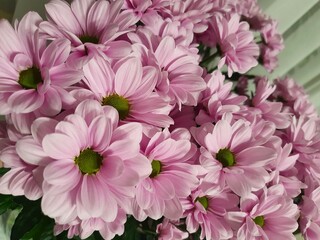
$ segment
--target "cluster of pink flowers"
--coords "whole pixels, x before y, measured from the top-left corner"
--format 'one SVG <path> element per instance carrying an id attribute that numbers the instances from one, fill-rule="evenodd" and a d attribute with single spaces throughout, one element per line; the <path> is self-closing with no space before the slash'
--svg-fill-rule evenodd
<path id="1" fill-rule="evenodd" d="M 47 20 L 43 20 L 36 12 L 29 12 L 13 27 L 5 20 L 0 21 L 0 113 L 6 117 L 0 126 L 0 158 L 10 170 L 0 178 L 0 193 L 26 197 L 31 200 L 41 199 L 41 207 L 44 214 L 55 220 L 55 235 L 67 230 L 68 237 L 79 236 L 84 239 L 97 230 L 105 240 L 124 233 L 125 223 L 129 217 L 141 222 L 149 220 L 162 220 L 155 229 L 158 239 L 169 240 L 185 239 L 196 233 L 207 240 L 224 239 L 254 240 L 263 239 L 294 239 L 294 232 L 299 230 L 307 240 L 320 240 L 320 118 L 301 87 L 297 86 L 291 78 L 277 79 L 273 84 L 263 77 L 247 79 L 245 73 L 260 63 L 270 72 L 277 64 L 276 58 L 283 47 L 281 35 L 276 31 L 276 22 L 265 16 L 255 0 L 188 0 L 184 1 L 168 0 L 74 0 L 70 5 L 62 0 L 51 0 L 46 6 Z M 249 80 L 255 84 L 255 91 L 250 93 L 247 88 Z"/>

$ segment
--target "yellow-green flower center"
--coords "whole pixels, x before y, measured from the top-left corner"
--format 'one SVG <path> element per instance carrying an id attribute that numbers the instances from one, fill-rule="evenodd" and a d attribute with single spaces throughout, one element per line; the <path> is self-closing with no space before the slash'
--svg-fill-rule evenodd
<path id="1" fill-rule="evenodd" d="M 82 35 L 84 36 L 80 36 L 79 39 L 80 39 L 82 43 L 91 43 L 98 44 L 99 42 L 99 38 L 98 38 L 94 36 Z"/>
<path id="2" fill-rule="evenodd" d="M 253 221 L 258 225 L 261 227 L 263 227 L 265 222 L 264 220 L 264 216 L 258 216 L 253 219 Z"/>
<path id="3" fill-rule="evenodd" d="M 209 205 L 208 198 L 205 196 L 201 197 L 197 197 L 195 201 L 196 203 L 196 201 L 200 202 L 203 207 L 207 210 Z"/>
<path id="4" fill-rule="evenodd" d="M 20 72 L 19 80 L 18 83 L 25 89 L 37 89 L 37 86 L 38 84 L 43 82 L 40 70 L 39 69 L 35 67 L 30 67 L 32 68 L 29 68 Z"/>
<path id="5" fill-rule="evenodd" d="M 98 172 L 99 171 L 102 164 L 103 157 L 98 153 L 89 148 L 88 149 L 82 150 L 79 155 L 80 156 L 75 157 L 74 161 L 78 166 L 80 170 L 83 174 L 94 174 Z"/>
<path id="6" fill-rule="evenodd" d="M 235 164 L 235 158 L 234 154 L 228 149 L 226 148 L 224 149 L 220 149 L 218 153 L 216 155 L 216 159 L 224 166 L 222 167 L 227 167 L 234 166 Z"/>
<path id="7" fill-rule="evenodd" d="M 149 177 L 152 178 L 153 178 L 160 174 L 162 167 L 162 166 L 161 162 L 157 160 L 153 160 L 151 163 L 152 169 L 152 171 Z"/>
<path id="8" fill-rule="evenodd" d="M 126 118 L 129 114 L 130 108 L 130 104 L 128 100 L 123 97 L 118 95 L 119 94 L 113 94 L 103 98 L 102 103 L 103 106 L 108 105 L 113 107 L 117 110 L 119 114 L 119 118 L 122 120 L 126 119 Z"/>

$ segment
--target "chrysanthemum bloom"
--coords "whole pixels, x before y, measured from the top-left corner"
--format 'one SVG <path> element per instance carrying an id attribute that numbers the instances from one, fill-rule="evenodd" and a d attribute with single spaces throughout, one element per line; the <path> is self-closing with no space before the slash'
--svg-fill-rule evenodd
<path id="1" fill-rule="evenodd" d="M 93 98 L 99 101 L 101 105 L 114 107 L 118 111 L 120 119 L 125 122 L 140 122 L 145 123 L 159 127 L 167 127 L 174 122 L 168 115 L 172 107 L 154 91 L 157 79 L 156 76 L 156 70 L 152 67 L 142 67 L 138 58 L 131 58 L 123 59 L 112 68 L 110 63 L 100 57 L 96 57 L 83 67 L 84 74 L 85 76 L 84 81 L 90 90 L 85 98 Z M 84 91 L 82 88 L 80 91 Z"/>
<path id="2" fill-rule="evenodd" d="M 161 240 L 180 240 L 187 239 L 189 234 L 179 229 L 171 222 L 167 219 L 165 219 L 161 222 L 163 223 L 158 224 L 157 227 L 156 231 L 158 235 L 158 239 Z"/>
<path id="3" fill-rule="evenodd" d="M 275 90 L 276 86 L 270 86 L 267 78 L 260 78 L 256 80 L 256 90 L 255 94 L 252 99 L 251 103 L 253 108 L 257 111 L 257 115 L 267 121 L 274 123 L 277 129 L 286 129 L 290 124 L 291 116 L 292 115 L 282 111 L 282 102 L 273 102 L 266 100 Z M 252 110 L 249 106 L 249 111 Z"/>
<path id="4" fill-rule="evenodd" d="M 158 70 L 158 74 L 156 88 L 156 92 L 163 98 L 169 99 L 171 104 L 173 105 L 177 104 L 180 109 L 182 104 L 192 106 L 196 106 L 201 91 L 205 89 L 205 83 L 202 77 L 203 70 L 199 65 L 197 53 L 193 51 L 193 46 L 191 49 L 183 46 L 177 45 L 174 38 L 170 36 L 160 37 L 154 34 L 147 29 L 141 29 L 134 33 L 128 33 L 128 36 L 133 43 L 134 54 L 140 58 L 144 66 L 155 66 Z"/>
<path id="5" fill-rule="evenodd" d="M 128 123 L 118 128 L 118 114 L 116 110 L 109 106 L 102 107 L 100 103 L 94 100 L 86 100 L 78 105 L 74 114 L 67 116 L 64 121 L 60 121 L 55 128 L 55 132 L 47 135 L 43 138 L 42 145 L 44 152 L 53 159 L 44 169 L 44 177 L 42 205 L 43 212 L 60 224 L 68 224 L 77 218 L 81 220 L 88 220 L 92 218 L 100 218 L 107 223 L 115 220 L 118 213 L 119 205 L 123 208 L 129 208 L 123 203 L 134 196 L 134 188 L 142 179 L 151 173 L 151 167 L 149 161 L 139 153 L 139 145 L 142 135 L 142 126 L 137 123 Z"/>
<path id="6" fill-rule="evenodd" d="M 71 6 L 66 2 L 61 0 L 53 0 L 45 5 L 48 21 L 41 23 L 40 27 L 42 35 L 47 38 L 56 39 L 69 39 L 71 43 L 73 54 L 68 62 L 71 64 L 79 64 L 80 68 L 88 59 L 88 56 L 98 48 L 110 57 L 123 57 L 129 54 L 131 50 L 130 44 L 124 41 L 113 41 L 118 37 L 128 32 L 133 30 L 138 19 L 130 10 L 121 11 L 123 0 L 114 1 L 100 0 L 76 0 L 72 1 Z"/>
<path id="7" fill-rule="evenodd" d="M 292 144 L 286 144 L 282 147 L 282 140 L 274 136 L 273 147 L 277 152 L 277 156 L 275 160 L 268 166 L 272 170 L 271 175 L 271 184 L 273 185 L 282 184 L 285 190 L 287 195 L 292 198 L 296 197 L 301 193 L 301 189 L 305 188 L 308 186 L 301 182 L 297 177 L 297 169 L 295 166 L 297 160 L 299 156 L 298 154 L 292 154 Z"/>
<path id="8" fill-rule="evenodd" d="M 262 60 L 264 67 L 268 70 L 266 71 L 272 72 L 278 64 L 278 59 L 277 57 L 282 50 L 284 49 L 283 40 L 282 36 L 281 36 L 277 30 L 277 22 L 274 20 L 266 20 L 265 22 L 264 20 L 264 25 L 260 31 L 263 42 L 260 46 L 261 48 Z"/>
<path id="9" fill-rule="evenodd" d="M 192 22 L 194 26 L 193 31 L 196 33 L 201 33 L 205 31 L 208 27 L 208 18 L 212 15 L 212 11 L 215 4 L 209 0 L 188 0 L 186 1 L 171 1 L 173 2 L 165 7 L 166 8 L 161 9 L 160 14 L 165 18 L 170 18 L 175 21 L 186 22 Z"/>
<path id="10" fill-rule="evenodd" d="M 306 93 L 302 86 L 298 85 L 292 78 L 286 77 L 284 78 L 275 80 L 276 89 L 272 97 L 276 98 L 277 101 L 281 101 L 286 111 L 292 113 L 298 117 L 302 115 L 309 117 L 318 117 L 317 111 L 314 105 L 310 102 L 309 97 Z"/>
<path id="11" fill-rule="evenodd" d="M 116 219 L 111 222 L 107 222 L 100 218 L 91 218 L 86 220 L 82 220 L 82 221 L 78 219 L 69 224 L 61 225 L 56 225 L 54 229 L 54 235 L 58 235 L 62 232 L 67 230 L 68 232 L 67 236 L 71 239 L 76 236 L 80 236 L 81 239 L 86 239 L 92 235 L 94 231 L 99 231 L 100 235 L 106 240 L 111 240 L 117 235 L 121 236 L 124 232 L 124 225 L 127 219 L 125 212 L 119 207 Z"/>
<path id="12" fill-rule="evenodd" d="M 232 226 L 237 233 L 237 239 L 267 240 L 272 239 L 286 239 L 295 240 L 294 232 L 298 227 L 297 219 L 299 214 L 298 206 L 294 204 L 292 199 L 285 195 L 285 191 L 282 185 L 274 185 L 268 189 L 264 189 L 262 193 L 257 195 L 251 194 L 241 199 L 240 204 L 241 212 L 228 212 L 228 218 Z"/>
<path id="13" fill-rule="evenodd" d="M 129 9 L 133 10 L 135 14 L 137 14 L 140 18 L 146 14 L 151 11 L 156 11 L 161 9 L 171 4 L 172 2 L 172 0 L 125 0 L 123 4 L 123 8 L 125 9 Z"/>
<path id="14" fill-rule="evenodd" d="M 46 42 L 39 39 L 37 27 L 42 20 L 38 14 L 34 12 L 28 12 L 17 26 L 15 31 L 5 19 L 0 22 L 0 34 L 3 36 L 0 41 L 0 75 L 0 114 L 17 113 L 28 113 L 38 110 L 42 115 L 52 116 L 59 113 L 65 100 L 71 97 L 65 89 L 67 87 L 81 80 L 82 72 L 73 69 L 65 64 L 70 52 L 70 42 L 65 39 L 61 39 L 51 42 L 46 48 Z"/>
<path id="15" fill-rule="evenodd" d="M 28 199 L 33 200 L 39 199 L 42 195 L 43 171 L 44 167 L 52 160 L 43 152 L 41 145 L 42 140 L 45 135 L 54 131 L 55 126 L 58 122 L 53 119 L 45 118 L 39 118 L 31 125 L 31 134 L 33 134 L 24 137 L 20 136 L 16 143 L 12 143 L 5 148 L 1 149 L 0 158 L 4 163 L 4 167 L 10 168 L 9 172 L 0 178 L 0 194 L 11 194 L 15 196 L 25 195 Z"/>
<path id="16" fill-rule="evenodd" d="M 209 74 L 204 78 L 207 84 L 207 88 L 203 91 L 201 95 L 200 106 L 203 106 L 196 118 L 196 122 L 200 125 L 209 122 L 216 122 L 221 119 L 222 115 L 227 112 L 234 113 L 240 110 L 240 105 L 244 105 L 243 104 L 246 99 L 246 96 L 240 96 L 231 92 L 233 86 L 232 82 L 224 83 L 225 77 L 218 69 L 211 74 Z"/>
<path id="17" fill-rule="evenodd" d="M 248 23 L 243 21 L 240 22 L 240 16 L 234 13 L 229 19 L 221 16 L 213 16 L 211 19 L 208 30 L 202 35 L 209 35 L 208 40 L 204 44 L 211 47 L 218 47 L 218 53 L 220 53 L 222 57 L 219 62 L 218 67 L 221 68 L 226 64 L 228 68 L 228 75 L 230 78 L 233 72 L 245 73 L 258 64 L 257 59 L 259 55 L 259 49 L 258 45 L 254 42 L 254 38 L 253 33 L 248 29 L 250 28 Z"/>
<path id="18" fill-rule="evenodd" d="M 182 205 L 179 199 L 183 197 L 187 197 L 198 184 L 197 173 L 197 169 L 192 165 L 186 162 L 195 155 L 196 147 L 190 141 L 190 133 L 185 129 L 177 129 L 170 134 L 166 128 L 163 132 L 158 132 L 144 144 L 141 149 L 144 155 L 149 159 L 149 163 L 152 168 L 152 173 L 138 184 L 136 191 L 136 197 L 133 203 L 133 214 L 137 220 L 143 220 L 148 216 L 154 219 L 158 219 L 163 216 L 172 220 L 176 220 L 180 218 L 183 212 Z"/>
<path id="19" fill-rule="evenodd" d="M 319 159 L 320 147 L 320 137 L 319 118 L 311 118 L 300 116 L 299 118 L 293 117 L 291 125 L 283 132 L 278 133 L 285 143 L 292 143 L 293 149 L 293 153 L 299 154 L 299 159 L 298 157 L 297 161 L 303 165 L 297 165 L 298 170 L 302 180 L 304 175 L 313 175 L 315 179 L 319 179 L 320 173 Z"/>
<path id="20" fill-rule="evenodd" d="M 274 160 L 276 151 L 272 148 L 260 145 L 260 138 L 254 139 L 253 129 L 248 122 L 241 120 L 236 121 L 231 125 L 227 120 L 223 119 L 216 123 L 214 126 L 210 123 L 205 124 L 199 128 L 192 128 L 191 133 L 195 139 L 201 146 L 200 150 L 201 154 L 199 159 L 200 164 L 208 171 L 202 182 L 201 186 L 204 191 L 211 189 L 215 192 L 217 187 L 224 189 L 226 184 L 234 193 L 240 196 L 244 196 L 253 191 L 261 189 L 269 179 L 269 174 L 265 168 L 267 164 Z"/>
<path id="21" fill-rule="evenodd" d="M 185 211 L 184 215 L 186 218 L 186 224 L 188 232 L 195 233 L 200 227 L 201 231 L 200 239 L 214 240 L 217 239 L 229 239 L 234 235 L 231 228 L 224 218 L 227 212 L 232 210 L 233 211 L 238 210 L 237 206 L 239 202 L 239 198 L 234 194 L 230 192 L 224 191 L 219 193 L 215 195 L 207 195 L 201 191 L 197 190 L 192 193 L 187 199 L 183 200 L 183 206 Z"/>

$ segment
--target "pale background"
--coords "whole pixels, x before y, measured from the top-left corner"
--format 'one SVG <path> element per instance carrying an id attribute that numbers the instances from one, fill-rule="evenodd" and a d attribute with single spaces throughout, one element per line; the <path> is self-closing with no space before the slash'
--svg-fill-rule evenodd
<path id="1" fill-rule="evenodd" d="M 310 96 L 311 101 L 315 104 L 319 112 L 320 109 L 320 0 L 258 0 L 260 4 L 266 13 L 279 21 L 279 29 L 284 37 L 285 50 L 279 55 L 279 68 L 275 70 L 273 74 L 268 74 L 261 68 L 253 69 L 252 73 L 257 74 L 268 75 L 270 79 L 282 76 L 288 75 L 292 77 L 299 83 L 305 87 L 306 91 Z M 21 18 L 26 12 L 31 10 L 39 12 L 44 17 L 44 4 L 47 0 L 0 0 L 0 17 L 11 19 Z M 0 218 L 0 240 L 6 240 L 5 231 L 3 220 L 6 222 L 8 219 L 7 216 L 4 220 Z"/>

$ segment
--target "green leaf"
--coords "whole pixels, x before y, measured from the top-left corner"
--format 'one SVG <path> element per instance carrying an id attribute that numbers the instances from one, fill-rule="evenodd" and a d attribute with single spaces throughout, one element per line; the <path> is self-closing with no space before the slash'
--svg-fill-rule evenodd
<path id="1" fill-rule="evenodd" d="M 11 169 L 9 168 L 0 168 L 0 176 L 4 175 L 6 173 Z"/>
<path id="2" fill-rule="evenodd" d="M 16 219 L 12 229 L 11 236 L 11 240 L 22 240 L 28 239 L 41 240 L 45 239 L 44 237 L 46 234 L 46 239 L 56 239 L 52 237 L 48 238 L 48 235 L 54 236 L 53 235 L 52 231 L 54 224 L 53 220 L 43 215 L 40 205 L 41 200 L 33 201 L 28 200 L 24 197 L 15 198 L 15 201 L 23 206 L 23 208 Z M 41 227 L 45 227 L 46 231 Z"/>
<path id="3" fill-rule="evenodd" d="M 4 195 L 0 194 L 0 215 L 6 212 L 6 211 L 10 209 L 12 210 L 20 207 L 20 205 L 16 204 L 14 201 L 14 196 L 10 195 Z"/>

